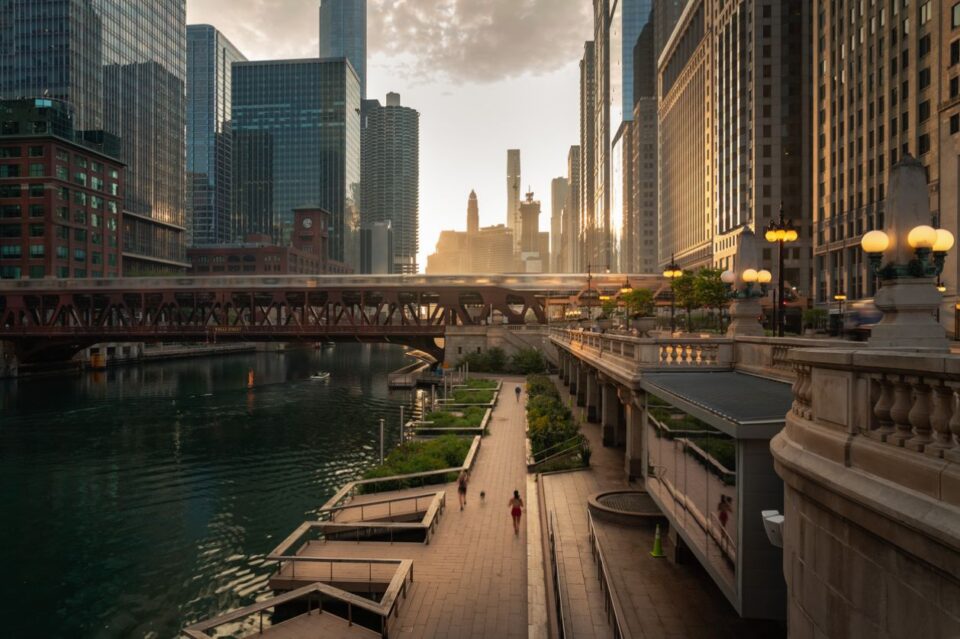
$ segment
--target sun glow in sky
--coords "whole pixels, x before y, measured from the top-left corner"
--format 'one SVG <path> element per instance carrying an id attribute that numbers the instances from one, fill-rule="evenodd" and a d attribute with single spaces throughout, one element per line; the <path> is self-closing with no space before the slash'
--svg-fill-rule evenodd
<path id="1" fill-rule="evenodd" d="M 542 203 L 541 230 L 549 230 L 551 178 L 565 176 L 568 147 L 579 143 L 579 61 L 584 41 L 592 36 L 591 0 L 368 0 L 368 97 L 383 100 L 388 91 L 400 92 L 403 104 L 420 111 L 420 267 L 422 271 L 442 229 L 465 230 L 467 197 L 471 189 L 477 190 L 482 226 L 506 222 L 506 149 L 521 148 L 523 189 L 530 187 Z M 314 57 L 318 55 L 318 0 L 187 0 L 188 24 L 209 23 L 226 35 L 250 60 Z"/>

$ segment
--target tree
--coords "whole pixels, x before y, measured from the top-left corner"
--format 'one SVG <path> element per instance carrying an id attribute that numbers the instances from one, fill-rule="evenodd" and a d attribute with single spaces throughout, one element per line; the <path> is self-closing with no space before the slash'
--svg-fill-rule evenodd
<path id="1" fill-rule="evenodd" d="M 694 285 L 694 293 L 699 306 L 717 310 L 718 311 L 727 304 L 728 300 L 727 287 L 721 280 L 721 272 L 719 269 L 707 268 L 701 268 L 695 276 Z"/>
<path id="2" fill-rule="evenodd" d="M 605 319 L 608 319 L 612 317 L 617 309 L 617 302 L 613 299 L 607 299 L 602 301 L 601 310 L 602 317 Z"/>
<path id="3" fill-rule="evenodd" d="M 654 297 L 652 291 L 645 289 L 634 289 L 628 293 L 622 294 L 621 299 L 625 305 L 628 314 L 633 317 L 648 317 L 654 315 Z"/>
<path id="4" fill-rule="evenodd" d="M 685 270 L 681 276 L 671 281 L 672 290 L 675 300 L 675 304 L 685 309 L 686 313 L 687 323 L 689 331 L 691 314 L 692 310 L 698 307 L 698 301 L 695 292 L 694 284 L 695 280 L 694 274 L 690 271 Z"/>

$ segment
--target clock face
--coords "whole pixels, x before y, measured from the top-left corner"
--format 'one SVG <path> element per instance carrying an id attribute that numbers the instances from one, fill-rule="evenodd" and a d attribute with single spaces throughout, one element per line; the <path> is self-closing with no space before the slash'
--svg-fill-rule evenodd
<path id="1" fill-rule="evenodd" d="M 302 224 L 305 229 L 309 229 L 313 226 L 313 222 L 312 218 L 305 218 L 302 220 Z"/>

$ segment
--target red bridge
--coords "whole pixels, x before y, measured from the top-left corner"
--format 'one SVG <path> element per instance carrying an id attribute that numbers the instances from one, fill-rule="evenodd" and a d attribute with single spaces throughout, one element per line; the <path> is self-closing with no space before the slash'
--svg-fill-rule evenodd
<path id="1" fill-rule="evenodd" d="M 624 275 L 586 276 L 577 275 L 492 275 L 488 276 L 306 276 L 195 278 L 133 278 L 85 280 L 24 280 L 0 282 L 0 340 L 13 341 L 20 362 L 65 359 L 84 347 L 103 342 L 194 341 L 316 341 L 335 340 L 397 342 L 435 352 L 447 326 L 484 324 L 493 321 L 511 323 L 546 323 L 545 296 L 577 295 L 588 286 L 598 291 L 620 289 Z M 659 283 L 659 277 L 630 277 L 634 285 Z"/>

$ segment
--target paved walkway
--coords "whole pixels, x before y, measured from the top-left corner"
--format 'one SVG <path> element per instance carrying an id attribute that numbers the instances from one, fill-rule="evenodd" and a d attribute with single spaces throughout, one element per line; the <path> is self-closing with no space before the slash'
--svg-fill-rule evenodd
<path id="1" fill-rule="evenodd" d="M 595 520 L 598 539 L 612 565 L 611 577 L 625 617 L 626 635 L 637 638 L 760 638 L 786 636 L 779 624 L 742 620 L 709 577 L 694 560 L 691 565 L 677 565 L 665 559 L 655 559 L 649 556 L 653 540 L 651 531 L 635 527 L 620 526 Z M 623 449 L 603 448 L 599 425 L 587 423 L 581 408 L 574 408 L 593 450 L 590 469 L 541 477 L 548 513 L 552 512 L 556 518 L 557 536 L 562 552 L 574 635 L 579 639 L 593 637 L 610 638 L 612 630 L 608 623 L 588 535 L 587 496 L 600 491 L 626 487 L 623 469 Z M 569 397 L 567 390 L 561 386 L 563 398 Z"/>

